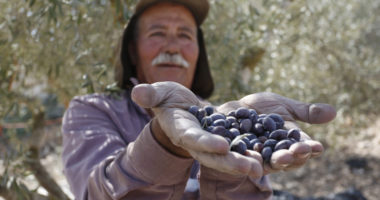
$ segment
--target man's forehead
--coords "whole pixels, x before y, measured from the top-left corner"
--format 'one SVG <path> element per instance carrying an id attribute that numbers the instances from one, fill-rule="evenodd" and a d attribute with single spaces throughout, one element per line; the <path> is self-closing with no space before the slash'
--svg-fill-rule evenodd
<path id="1" fill-rule="evenodd" d="M 150 7 L 143 12 L 140 17 L 140 21 L 147 25 L 151 23 L 161 24 L 159 23 L 165 21 L 169 20 L 182 23 L 183 25 L 187 25 L 196 27 L 196 24 L 195 19 L 190 10 L 184 6 L 180 4 L 171 3 L 167 2 L 163 2 L 163 3 L 156 4 Z"/>

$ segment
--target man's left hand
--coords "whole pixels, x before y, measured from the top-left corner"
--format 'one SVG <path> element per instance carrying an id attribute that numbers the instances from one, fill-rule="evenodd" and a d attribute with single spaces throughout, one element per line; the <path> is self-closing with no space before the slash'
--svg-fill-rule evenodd
<path id="1" fill-rule="evenodd" d="M 288 129 L 297 127 L 296 120 L 312 124 L 319 124 L 326 123 L 334 119 L 336 115 L 336 111 L 331 105 L 318 103 L 313 104 L 309 104 L 298 101 L 273 93 L 264 92 L 262 93 L 257 93 L 246 96 L 239 100 L 225 103 L 217 108 L 218 112 L 227 113 L 240 107 L 245 107 L 254 109 L 259 113 L 276 113 L 282 116 L 286 120 L 285 124 L 285 128 Z M 322 144 L 320 142 L 313 140 L 305 133 L 301 131 L 301 141 L 292 145 L 288 150 L 280 150 L 273 153 L 269 163 L 264 164 L 264 174 L 272 173 L 283 170 L 289 170 L 301 167 L 311 158 L 319 156 L 323 153 L 324 149 Z M 252 151 L 247 151 L 247 155 L 256 158 L 260 157 L 259 153 Z"/>

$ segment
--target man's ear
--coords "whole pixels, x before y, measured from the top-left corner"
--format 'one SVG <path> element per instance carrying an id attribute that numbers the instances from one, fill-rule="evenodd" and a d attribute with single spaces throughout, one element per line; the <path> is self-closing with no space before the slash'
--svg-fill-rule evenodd
<path id="1" fill-rule="evenodd" d="M 135 42 L 130 42 L 128 46 L 128 52 L 133 66 L 134 64 L 136 67 L 137 63 L 137 50 Z"/>

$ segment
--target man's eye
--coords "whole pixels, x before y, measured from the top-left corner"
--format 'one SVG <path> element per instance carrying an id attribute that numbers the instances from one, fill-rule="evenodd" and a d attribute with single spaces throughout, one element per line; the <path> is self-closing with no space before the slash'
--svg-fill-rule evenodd
<path id="1" fill-rule="evenodd" d="M 166 35 L 162 32 L 154 32 L 150 35 L 153 36 L 164 36 Z"/>
<path id="2" fill-rule="evenodd" d="M 179 37 L 181 38 L 188 39 L 192 39 L 192 37 L 190 35 L 186 34 L 180 34 Z"/>

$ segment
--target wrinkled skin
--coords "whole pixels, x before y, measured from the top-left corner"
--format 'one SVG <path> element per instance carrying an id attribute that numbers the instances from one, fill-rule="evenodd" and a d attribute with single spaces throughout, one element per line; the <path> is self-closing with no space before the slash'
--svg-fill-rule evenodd
<path id="1" fill-rule="evenodd" d="M 139 106 L 153 110 L 154 116 L 151 128 L 154 136 L 160 144 L 173 153 L 179 156 L 186 157 L 191 157 L 199 161 L 203 165 L 221 172 L 237 175 L 247 175 L 253 178 L 258 178 L 265 174 L 272 173 L 283 170 L 288 170 L 301 167 L 304 164 L 311 158 L 321 155 L 324 148 L 320 142 L 312 140 L 307 134 L 302 132 L 302 137 L 305 141 L 292 145 L 289 150 L 280 150 L 275 152 L 272 156 L 270 164 L 264 164 L 260 154 L 249 150 L 245 156 L 237 153 L 229 151 L 229 144 L 223 137 L 212 134 L 202 129 L 197 119 L 190 113 L 186 110 L 192 105 L 197 105 L 202 107 L 208 103 L 201 102 L 189 89 L 175 82 L 158 82 L 151 84 L 141 84 L 136 86 L 132 91 L 132 98 Z M 259 113 L 279 113 L 286 121 L 286 126 L 288 129 L 297 125 L 293 122 L 297 120 L 309 123 L 325 123 L 331 121 L 335 116 L 336 110 L 328 104 L 307 104 L 297 101 L 272 93 L 256 93 L 244 97 L 237 101 L 230 101 L 216 108 L 218 112 L 226 113 L 242 106 L 255 109 Z"/>

